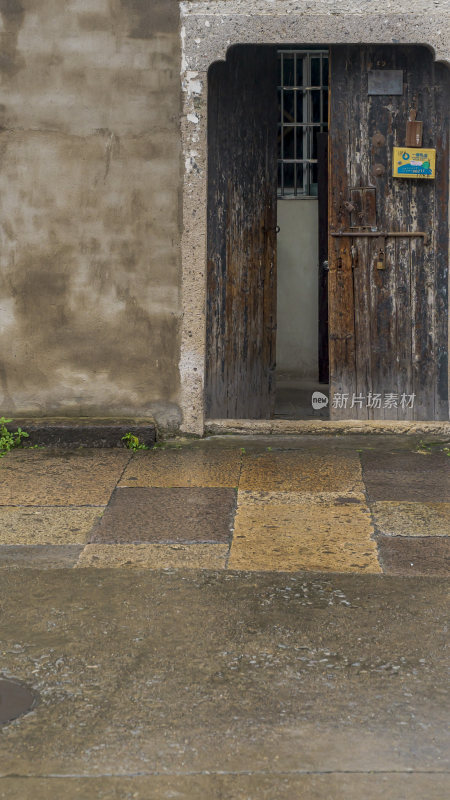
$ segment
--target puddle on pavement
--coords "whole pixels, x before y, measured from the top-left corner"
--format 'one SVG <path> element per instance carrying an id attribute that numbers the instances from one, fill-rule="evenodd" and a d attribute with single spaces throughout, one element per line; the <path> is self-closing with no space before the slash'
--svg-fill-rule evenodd
<path id="1" fill-rule="evenodd" d="M 0 678 L 0 724 L 4 724 L 13 720 L 31 710 L 35 702 L 35 697 L 32 691 L 26 686 L 10 679 Z"/>

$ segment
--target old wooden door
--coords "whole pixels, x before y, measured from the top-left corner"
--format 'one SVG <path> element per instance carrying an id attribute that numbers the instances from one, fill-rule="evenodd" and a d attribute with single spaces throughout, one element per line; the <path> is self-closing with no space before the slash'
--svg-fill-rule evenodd
<path id="1" fill-rule="evenodd" d="M 428 48 L 412 46 L 332 46 L 330 54 L 331 65 L 329 235 L 329 339 L 331 418 L 440 419 L 448 419 L 448 306 L 447 302 L 448 236 L 448 154 L 449 71 L 443 64 L 435 62 Z M 393 147 L 406 145 L 406 125 L 410 109 L 417 110 L 417 119 L 423 121 L 423 147 L 437 148 L 436 180 L 392 178 Z M 375 78 L 383 87 L 384 94 L 369 94 L 368 73 L 379 70 Z M 400 87 L 384 87 L 389 76 L 398 84 L 400 75 L 380 74 L 385 70 L 401 70 Z M 407 236 L 401 234 L 422 232 L 429 236 Z"/>
<path id="2" fill-rule="evenodd" d="M 206 370 L 206 413 L 209 418 L 269 418 L 273 412 L 275 381 L 276 287 L 277 108 L 276 48 L 263 46 L 238 46 L 230 50 L 226 61 L 213 64 L 208 73 L 208 228 Z"/>

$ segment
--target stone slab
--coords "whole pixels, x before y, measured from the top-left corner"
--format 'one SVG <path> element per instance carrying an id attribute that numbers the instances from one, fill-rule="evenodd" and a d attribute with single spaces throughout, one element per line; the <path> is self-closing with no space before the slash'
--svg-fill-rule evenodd
<path id="1" fill-rule="evenodd" d="M 399 473 L 411 475 L 422 474 L 432 475 L 438 480 L 445 478 L 450 482 L 450 459 L 446 454 L 438 452 L 400 452 L 391 449 L 383 452 L 366 450 L 361 454 L 361 459 L 364 476 L 370 476 L 379 472 L 386 473 Z"/>
<path id="2" fill-rule="evenodd" d="M 83 548 L 82 545 L 6 545 L 0 547 L 0 568 L 4 568 L 13 567 L 19 569 L 57 569 L 73 567 L 76 563 Z"/>
<path id="3" fill-rule="evenodd" d="M 58 800 L 62 797 L 68 800 L 275 800 L 357 800 L 430 800 L 442 800 L 448 794 L 448 775 L 436 773 L 423 775 L 419 773 L 353 774 L 278 774 L 269 766 L 268 774 L 226 775 L 217 774 L 199 775 L 154 775 L 134 777 L 68 778 L 0 778 L 0 800 Z"/>
<path id="4" fill-rule="evenodd" d="M 239 491 L 229 569 L 294 571 L 302 569 L 341 572 L 380 572 L 375 541 L 371 538 L 373 531 L 369 510 L 365 504 L 363 495 L 348 497 L 339 494 L 315 497 L 292 493 L 248 492 Z"/>
<path id="5" fill-rule="evenodd" d="M 0 545 L 51 545 L 84 544 L 93 526 L 101 517 L 104 507 L 70 507 L 66 508 L 56 507 L 14 507 L 0 506 Z"/>
<path id="6" fill-rule="evenodd" d="M 368 773 L 443 772 L 449 768 L 449 748 L 445 642 L 448 613 L 445 579 L 403 578 L 379 575 L 265 574 L 182 570 L 171 572 L 133 570 L 132 582 L 129 570 L 0 570 L 0 601 L 2 609 L 2 673 L 28 684 L 40 698 L 33 712 L 2 728 L 1 776 L 110 776 L 140 774 L 183 775 L 267 773 Z"/>
<path id="7" fill-rule="evenodd" d="M 0 505 L 75 506 L 87 505 L 92 506 L 106 505 L 123 470 L 131 456 L 127 451 L 111 450 L 98 452 L 85 449 L 73 451 L 13 451 L 0 460 Z"/>
<path id="8" fill-rule="evenodd" d="M 376 531 L 380 534 L 394 536 L 450 536 L 450 503 L 380 502 L 371 503 L 371 509 Z"/>
<path id="9" fill-rule="evenodd" d="M 91 533 L 89 543 L 182 542 L 228 542 L 231 536 L 236 500 L 236 491 L 228 488 L 194 488 L 120 488 L 115 490 L 110 503 L 99 523 Z"/>
<path id="10" fill-rule="evenodd" d="M 241 465 L 241 454 L 238 446 L 233 450 L 220 448 L 220 444 L 216 447 L 200 447 L 190 446 L 179 449 L 169 448 L 165 450 L 156 450 L 149 453 L 140 453 L 135 456 L 126 469 L 120 481 L 120 486 L 151 487 L 226 487 L 237 488 L 239 480 Z"/>
<path id="11" fill-rule="evenodd" d="M 297 450 L 295 451 L 281 451 L 266 452 L 256 455 L 249 454 L 244 457 L 239 488 L 243 490 L 341 492 L 363 491 L 364 487 L 362 482 L 361 469 L 358 454 L 350 452 L 324 453 Z"/>
<path id="12" fill-rule="evenodd" d="M 429 436 L 450 437 L 450 423 L 446 421 L 411 421 L 405 422 L 394 420 L 321 420 L 317 421 L 301 420 L 259 420 L 237 419 L 224 419 L 222 420 L 205 420 L 204 430 L 206 434 L 218 435 L 227 434 L 241 434 L 281 436 L 298 435 L 320 436 L 327 435 L 340 435 L 344 436 L 361 435 L 366 437 L 372 435 L 407 436 Z"/>
<path id="13" fill-rule="evenodd" d="M 367 488 L 369 499 L 373 501 L 387 501 L 391 500 L 417 502 L 450 501 L 450 459 L 445 454 L 439 453 L 424 454 L 420 453 L 393 453 L 363 452 L 361 456 L 364 482 Z"/>
<path id="14" fill-rule="evenodd" d="M 229 552 L 229 544 L 215 544 L 196 543 L 187 545 L 179 544 L 136 544 L 132 545 L 122 544 L 89 544 L 83 549 L 75 566 L 80 569 L 89 567 L 102 568 L 134 567 L 152 569 L 171 569 L 178 568 L 211 569 L 216 570 L 225 568 Z"/>
<path id="15" fill-rule="evenodd" d="M 379 557 L 385 573 L 395 575 L 425 575 L 450 576 L 450 537 L 420 537 L 415 538 L 379 536 L 377 539 L 379 551 Z"/>

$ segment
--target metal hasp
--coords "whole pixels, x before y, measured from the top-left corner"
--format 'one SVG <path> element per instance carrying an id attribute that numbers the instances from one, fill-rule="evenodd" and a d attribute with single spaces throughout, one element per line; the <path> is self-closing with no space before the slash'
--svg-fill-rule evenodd
<path id="1" fill-rule="evenodd" d="M 429 234 L 422 231 L 415 232 L 369 231 L 351 231 L 330 232 L 332 237 L 339 237 L 343 238 L 348 237 L 361 237 L 384 238 L 388 238 L 392 237 L 401 238 L 405 237 L 412 238 L 416 237 L 423 238 L 425 246 L 429 244 Z"/>

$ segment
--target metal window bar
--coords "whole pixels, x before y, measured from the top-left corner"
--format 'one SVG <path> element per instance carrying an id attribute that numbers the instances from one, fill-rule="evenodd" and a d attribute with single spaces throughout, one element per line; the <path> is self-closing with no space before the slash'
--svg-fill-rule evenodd
<path id="1" fill-rule="evenodd" d="M 306 50 L 290 48 L 278 51 L 280 84 L 278 90 L 280 100 L 279 139 L 278 157 L 279 175 L 278 196 L 283 198 L 296 197 L 315 197 L 313 177 L 313 165 L 318 163 L 314 157 L 314 130 L 328 131 L 328 120 L 324 118 L 324 94 L 328 89 L 324 82 L 324 65 L 328 60 L 328 50 Z M 286 122 L 286 95 L 288 91 L 292 93 L 293 107 L 293 117 Z M 293 135 L 293 158 L 286 157 L 285 139 L 287 131 Z M 313 121 L 313 91 L 319 91 L 319 120 Z M 319 82 L 313 84 L 312 59 L 319 59 Z M 290 59 L 292 81 L 285 83 L 285 59 Z M 298 119 L 298 92 L 302 92 L 302 121 Z M 285 185 L 286 165 L 292 165 L 290 185 Z M 302 81 L 298 81 L 299 70 L 297 63 L 302 60 Z M 299 152 L 299 144 L 301 140 L 302 146 L 301 158 Z M 299 181 L 299 169 L 302 165 L 301 181 Z"/>

